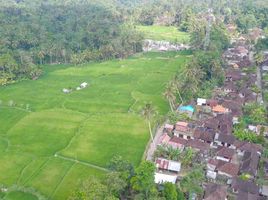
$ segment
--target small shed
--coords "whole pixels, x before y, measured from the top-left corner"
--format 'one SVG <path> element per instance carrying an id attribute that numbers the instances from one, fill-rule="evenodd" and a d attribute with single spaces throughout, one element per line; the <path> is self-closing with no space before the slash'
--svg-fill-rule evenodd
<path id="1" fill-rule="evenodd" d="M 207 101 L 206 99 L 201 98 L 197 98 L 197 105 L 199 106 L 206 105 Z"/>
<path id="2" fill-rule="evenodd" d="M 175 175 L 171 175 L 160 173 L 155 173 L 155 178 L 154 176 L 155 180 L 155 183 L 160 184 L 168 182 L 175 184 L 177 179 L 177 176 Z"/>
<path id="3" fill-rule="evenodd" d="M 169 163 L 168 170 L 176 172 L 180 172 L 181 168 L 181 163 L 179 162 L 171 161 L 170 159 Z"/>
<path id="4" fill-rule="evenodd" d="M 66 94 L 71 92 L 71 90 L 64 88 L 63 87 L 63 91 L 62 89 L 63 93 L 67 93 Z"/>
<path id="5" fill-rule="evenodd" d="M 206 176 L 207 178 L 215 180 L 217 176 L 217 173 L 213 171 L 207 170 Z"/>
<path id="6" fill-rule="evenodd" d="M 264 71 L 268 71 L 268 66 L 262 66 L 262 70 Z"/>
<path id="7" fill-rule="evenodd" d="M 88 83 L 86 82 L 84 82 L 80 84 L 81 89 L 82 88 L 86 88 L 88 85 Z"/>
<path id="8" fill-rule="evenodd" d="M 261 194 L 266 197 L 268 197 L 268 186 L 264 186 L 266 185 L 262 186 L 261 190 Z"/>

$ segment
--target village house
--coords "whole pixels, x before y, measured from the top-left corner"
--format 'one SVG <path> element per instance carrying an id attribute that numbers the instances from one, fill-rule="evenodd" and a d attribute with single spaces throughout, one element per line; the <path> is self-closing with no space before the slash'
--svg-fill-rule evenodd
<path id="1" fill-rule="evenodd" d="M 223 146 L 219 146 L 216 150 L 216 159 L 221 160 L 228 162 L 232 162 L 230 161 L 232 160 L 234 155 L 235 155 L 235 150 L 233 149 L 228 148 Z"/>
<path id="2" fill-rule="evenodd" d="M 228 61 L 228 65 L 230 66 L 227 66 L 236 70 L 240 68 L 240 66 L 238 65 L 239 64 L 233 61 Z"/>
<path id="3" fill-rule="evenodd" d="M 255 177 L 257 174 L 258 166 L 260 158 L 260 156 L 257 152 L 251 151 L 246 151 L 243 156 L 240 168 L 240 173 L 243 174 L 248 174 L 252 177 Z"/>
<path id="4" fill-rule="evenodd" d="M 181 163 L 179 162 L 174 161 L 161 158 L 157 158 L 156 161 L 156 168 L 159 170 L 165 170 L 171 172 L 177 173 L 180 172 L 181 168 Z"/>
<path id="5" fill-rule="evenodd" d="M 217 105 L 213 107 L 212 106 L 212 111 L 214 116 L 217 116 L 219 114 L 224 114 L 229 112 L 231 111 L 227 108 L 226 108 L 222 105 Z"/>
<path id="6" fill-rule="evenodd" d="M 208 154 L 208 153 L 210 149 L 210 145 L 201 141 L 194 139 L 190 139 L 192 140 L 188 140 L 187 145 L 187 146 L 192 148 L 193 149 L 197 151 L 199 151 L 204 155 Z"/>
<path id="7" fill-rule="evenodd" d="M 227 186 L 211 183 L 210 183 L 206 185 L 204 189 L 205 193 L 204 194 L 203 200 L 227 200 Z"/>
<path id="8" fill-rule="evenodd" d="M 242 58 L 248 55 L 249 54 L 249 50 L 244 46 L 237 46 L 237 47 L 233 49 L 233 53 L 240 57 L 242 57 Z"/>
<path id="9" fill-rule="evenodd" d="M 258 200 L 259 198 L 259 187 L 254 183 L 250 181 L 244 181 L 237 177 L 238 178 L 234 178 L 232 181 L 231 187 L 234 194 L 235 192 L 236 196 L 236 199 L 243 200 Z"/>
<path id="10" fill-rule="evenodd" d="M 220 124 L 219 120 L 215 117 L 211 117 L 213 118 L 206 119 L 203 123 L 203 127 L 207 128 L 208 129 L 212 129 L 216 131 L 216 129 L 217 131 L 220 125 Z"/>
<path id="11" fill-rule="evenodd" d="M 238 91 L 238 87 L 236 86 L 234 82 L 225 82 L 225 85 L 224 83 L 223 89 L 226 94 L 234 92 L 237 92 Z"/>
<path id="12" fill-rule="evenodd" d="M 195 127 L 194 133 L 194 137 L 195 139 L 200 140 L 203 142 L 204 142 L 208 144 L 212 147 L 213 145 L 215 134 L 216 134 L 214 130 L 205 128 L 206 127 L 197 127 L 196 129 Z"/>
<path id="13" fill-rule="evenodd" d="M 159 139 L 158 145 L 163 145 L 168 144 L 171 138 L 167 133 L 164 133 Z"/>
<path id="14" fill-rule="evenodd" d="M 175 184 L 177 179 L 177 175 L 171 174 L 167 174 L 156 172 L 154 178 L 155 183 L 157 184 L 161 184 L 169 182 Z"/>
<path id="15" fill-rule="evenodd" d="M 209 174 L 213 174 L 213 172 L 217 174 L 217 175 L 224 176 L 228 178 L 236 177 L 239 171 L 239 165 L 232 163 L 217 159 L 209 159 L 207 163 L 207 175 Z M 212 178 L 211 176 L 210 178 Z"/>
<path id="16" fill-rule="evenodd" d="M 188 140 L 191 139 L 193 139 L 193 132 L 194 126 L 193 124 L 186 122 L 182 122 L 180 121 L 176 123 L 174 132 L 174 136 L 180 137 Z"/>
<path id="17" fill-rule="evenodd" d="M 239 92 L 231 92 L 227 94 L 224 99 L 227 100 L 231 100 L 236 102 L 237 104 L 242 105 L 244 104 L 244 98 L 240 97 Z"/>
<path id="18" fill-rule="evenodd" d="M 226 72 L 225 75 L 225 80 L 228 81 L 238 81 L 242 79 L 241 71 L 239 70 L 230 70 Z"/>
<path id="19" fill-rule="evenodd" d="M 212 116 L 212 108 L 218 105 L 218 104 L 217 100 L 213 100 L 209 99 L 209 100 L 201 98 L 197 98 L 197 110 L 199 113 L 202 119 L 203 118 L 210 118 L 208 117 Z"/>
<path id="20" fill-rule="evenodd" d="M 216 133 L 215 137 L 215 141 L 214 141 L 218 146 L 222 146 L 230 148 L 235 149 L 234 142 L 235 144 L 235 137 L 232 135 L 220 134 Z"/>
<path id="21" fill-rule="evenodd" d="M 176 149 L 180 149 L 178 150 L 183 151 L 187 144 L 187 140 L 179 137 L 174 136 L 174 137 L 171 138 L 167 144 L 173 148 Z"/>
<path id="22" fill-rule="evenodd" d="M 164 127 L 164 132 L 171 133 L 173 131 L 174 127 L 174 125 L 169 124 L 165 124 Z"/>
<path id="23" fill-rule="evenodd" d="M 239 92 L 240 97 L 245 99 L 245 104 L 248 103 L 256 102 L 257 98 L 257 94 L 255 93 L 251 90 L 247 88 L 242 88 Z"/>
<path id="24" fill-rule="evenodd" d="M 243 115 L 242 106 L 243 105 L 238 102 L 233 100 L 229 100 L 225 99 L 222 104 L 225 107 L 232 112 L 231 113 L 231 114 L 233 117 L 232 121 L 234 122 L 237 119 Z"/>
<path id="25" fill-rule="evenodd" d="M 218 174 L 224 176 L 229 177 L 227 178 L 232 178 L 236 176 L 237 176 L 237 175 L 239 171 L 239 165 L 232 163 L 228 163 L 230 162 L 226 163 L 223 165 L 217 168 Z"/>
<path id="26" fill-rule="evenodd" d="M 252 65 L 252 63 L 249 58 L 250 57 L 243 57 L 243 58 L 236 61 L 236 63 L 239 67 L 240 68 L 244 68 Z"/>
<path id="27" fill-rule="evenodd" d="M 238 155 L 243 156 L 245 152 L 250 151 L 248 152 L 254 151 L 252 152 L 257 152 L 260 156 L 262 152 L 262 148 L 261 145 L 250 143 L 249 142 L 236 140 L 234 143 L 234 145 L 237 151 Z"/>

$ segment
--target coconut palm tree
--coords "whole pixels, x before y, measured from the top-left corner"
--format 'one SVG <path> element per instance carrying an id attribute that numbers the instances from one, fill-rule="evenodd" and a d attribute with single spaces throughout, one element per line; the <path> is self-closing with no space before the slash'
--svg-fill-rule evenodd
<path id="1" fill-rule="evenodd" d="M 175 94 L 176 92 L 176 88 L 174 84 L 172 83 L 174 82 L 169 82 L 166 87 L 166 89 L 163 95 L 164 95 L 164 97 L 168 100 L 170 107 L 171 111 L 173 112 L 175 108 L 176 95 Z"/>
<path id="2" fill-rule="evenodd" d="M 264 55 L 262 53 L 259 53 L 255 54 L 254 58 L 257 65 L 259 65 L 264 62 Z"/>
<path id="3" fill-rule="evenodd" d="M 170 160 L 174 160 L 178 161 L 181 154 L 181 151 L 179 149 L 175 148 L 174 148 L 171 146 L 167 146 L 166 150 L 167 152 L 167 156 L 169 157 L 166 157 Z"/>
<path id="4" fill-rule="evenodd" d="M 167 145 L 165 144 L 161 144 L 163 145 L 158 145 L 154 153 L 154 157 L 156 158 L 157 157 L 162 157 L 166 158 L 167 156 Z"/>
<path id="5" fill-rule="evenodd" d="M 194 156 L 194 152 L 192 148 L 187 148 L 184 153 L 183 157 L 182 158 L 182 163 L 186 166 L 187 166 L 192 163 L 193 158 Z"/>
<path id="6" fill-rule="evenodd" d="M 42 65 L 43 64 L 43 60 L 45 56 L 45 52 L 42 50 L 40 50 L 37 55 L 39 59 L 39 64 Z"/>
<path id="7" fill-rule="evenodd" d="M 156 115 L 156 111 L 154 107 L 153 107 L 151 103 L 146 103 L 141 112 L 142 116 L 145 118 L 148 123 L 149 130 L 151 138 L 152 141 L 154 145 L 155 145 L 155 144 L 152 132 L 151 123 L 152 118 Z"/>
<path id="8" fill-rule="evenodd" d="M 186 64 L 184 72 L 183 71 L 184 81 L 185 89 L 192 91 L 194 93 L 196 93 L 198 91 L 199 87 L 202 83 L 202 81 L 204 77 L 205 73 L 202 69 L 200 65 L 195 61 L 193 61 Z"/>
<path id="9" fill-rule="evenodd" d="M 181 73 L 177 73 L 174 78 L 173 83 L 176 87 L 176 92 L 178 95 L 181 101 L 181 103 L 182 105 L 184 101 L 183 100 L 182 95 L 181 97 L 181 92 L 180 92 L 182 89 L 182 81 L 180 77 Z"/>

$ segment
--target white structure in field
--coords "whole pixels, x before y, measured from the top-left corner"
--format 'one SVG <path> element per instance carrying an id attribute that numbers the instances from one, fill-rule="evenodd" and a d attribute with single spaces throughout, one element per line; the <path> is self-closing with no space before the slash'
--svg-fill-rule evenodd
<path id="1" fill-rule="evenodd" d="M 84 82 L 80 84 L 80 88 L 86 88 L 88 85 L 88 83 L 86 82 Z"/>
<path id="2" fill-rule="evenodd" d="M 168 182 L 175 184 L 177 179 L 177 176 L 175 175 L 171 175 L 159 173 L 155 173 L 155 183 L 160 184 Z"/>

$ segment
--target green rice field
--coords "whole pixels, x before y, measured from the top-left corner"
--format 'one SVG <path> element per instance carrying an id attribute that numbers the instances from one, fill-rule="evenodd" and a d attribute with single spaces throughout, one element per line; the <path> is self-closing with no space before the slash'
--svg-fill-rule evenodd
<path id="1" fill-rule="evenodd" d="M 63 200 L 67 198 L 74 189 L 83 180 L 91 176 L 102 177 L 106 172 L 107 163 L 114 155 L 120 155 L 137 166 L 143 157 L 144 151 L 149 140 L 149 132 L 146 122 L 140 115 L 140 110 L 146 102 L 152 102 L 161 116 L 168 111 L 168 104 L 162 95 L 166 84 L 177 71 L 182 70 L 182 66 L 190 55 L 186 52 L 170 52 L 168 53 L 155 53 L 139 54 L 124 60 L 115 60 L 99 63 L 92 63 L 79 66 L 68 66 L 64 65 L 44 66 L 44 74 L 37 80 L 26 80 L 11 85 L 0 87 L 0 186 L 8 188 L 25 188 L 25 192 L 20 189 L 0 193 L 0 199 L 13 200 L 34 200 L 39 198 L 31 191 L 35 191 L 49 199 Z M 81 90 L 75 90 L 83 82 L 88 82 L 89 86 Z M 71 88 L 74 90 L 67 94 L 63 93 L 63 88 Z"/>
<path id="2" fill-rule="evenodd" d="M 179 31 L 177 27 L 171 26 L 160 26 L 156 25 L 148 26 L 142 26 L 140 25 L 136 27 L 138 31 L 141 31 L 144 35 L 145 39 L 150 39 L 160 41 L 167 41 L 181 43 L 189 43 L 190 37 L 188 33 Z"/>

